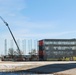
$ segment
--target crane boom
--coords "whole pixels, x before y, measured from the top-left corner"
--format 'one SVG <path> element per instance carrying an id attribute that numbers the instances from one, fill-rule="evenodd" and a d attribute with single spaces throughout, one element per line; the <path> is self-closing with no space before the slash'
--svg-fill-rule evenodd
<path id="1" fill-rule="evenodd" d="M 18 45 L 12 32 L 7 22 L 0 16 L 1 19 L 8 28 L 8 29 L 10 32 L 15 43 L 16 44 L 19 55 L 21 55 L 21 53 L 20 49 Z"/>

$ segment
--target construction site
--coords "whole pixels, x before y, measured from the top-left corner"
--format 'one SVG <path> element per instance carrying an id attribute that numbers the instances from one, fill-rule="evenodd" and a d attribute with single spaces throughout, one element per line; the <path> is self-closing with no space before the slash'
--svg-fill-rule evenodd
<path id="1" fill-rule="evenodd" d="M 8 42 L 7 44 L 7 39 L 4 40 L 5 52 L 5 54 L 0 56 L 0 73 L 2 72 L 7 73 L 5 72 L 10 73 L 11 71 L 12 75 L 16 74 L 14 73 L 27 74 L 25 73 L 29 74 L 27 73 L 34 74 L 44 74 L 59 75 L 76 75 L 76 70 L 75 72 L 76 68 L 76 39 L 48 39 L 38 40 L 34 41 L 34 48 L 32 48 L 32 41 L 28 41 L 28 47 L 29 51 L 27 53 L 26 51 L 27 47 L 26 49 L 26 44 L 27 44 L 25 40 L 23 41 L 22 42 L 23 52 L 20 48 L 19 41 L 16 41 L 16 40 L 7 22 L 0 16 L 1 19 L 7 27 L 12 37 L 13 41 L 12 43 L 12 40 L 10 44 L 11 46 L 8 50 L 7 48 Z M 14 50 L 13 46 L 13 42 L 14 42 L 16 46 L 16 50 Z M 65 59 L 68 58 L 68 60 Z"/>
<path id="2" fill-rule="evenodd" d="M 10 40 L 10 47 L 8 48 L 7 49 L 8 41 L 6 38 L 4 41 L 4 46 L 5 46 L 4 50 L 5 54 L 0 57 L 2 61 L 46 61 L 50 60 L 55 61 L 60 61 L 58 60 L 63 61 L 68 60 L 68 61 L 72 60 L 70 61 L 75 61 L 76 59 L 76 39 L 49 39 L 35 40 L 30 39 L 28 40 L 25 39 L 20 42 L 20 40 L 17 40 L 17 42 L 7 22 L 0 16 L 0 18 L 4 23 L 8 29 L 12 37 L 12 40 Z M 20 47 L 22 41 L 22 50 Z M 14 47 L 15 44 L 15 49 Z"/>
<path id="3" fill-rule="evenodd" d="M 29 44 L 28 46 L 30 51 L 28 53 L 29 55 L 24 54 L 22 50 L 21 52 L 19 45 L 19 42 L 17 42 L 8 24 L 4 19 L 0 16 L 1 19 L 7 27 L 11 35 L 14 42 L 16 46 L 16 50 L 13 49 L 13 41 L 11 44 L 11 49 L 10 47 L 8 52 L 7 47 L 7 39 L 5 39 L 5 54 L 0 57 L 2 61 L 26 61 L 31 60 L 29 61 L 34 60 L 38 60 L 38 54 L 35 49 L 31 50 L 33 49 L 29 47 L 33 47 L 30 45 L 32 45 L 32 41 L 31 44 L 29 40 L 28 43 L 29 41 L 28 45 Z M 26 45 L 24 44 L 26 44 L 23 40 L 23 49 L 24 49 Z M 35 44 L 36 44 L 36 43 L 35 42 Z"/>

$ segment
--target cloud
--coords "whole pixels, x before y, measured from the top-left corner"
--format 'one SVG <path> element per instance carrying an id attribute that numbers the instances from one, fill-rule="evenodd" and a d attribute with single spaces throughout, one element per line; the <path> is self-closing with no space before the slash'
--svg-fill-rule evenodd
<path id="1" fill-rule="evenodd" d="M 48 38 L 46 39 L 51 38 L 49 39 L 54 38 L 70 38 L 74 36 L 76 32 L 75 30 L 68 29 L 68 31 L 66 27 L 65 29 L 61 27 L 63 26 L 61 24 L 63 23 L 56 21 L 49 21 L 45 22 L 47 21 L 41 22 L 42 21 L 38 22 L 32 22 L 30 16 L 29 17 L 25 15 L 27 14 L 23 14 L 25 11 L 27 7 L 27 5 L 26 0 L 0 0 L 0 16 L 1 16 L 6 20 L 4 21 L 8 22 L 9 26 L 11 29 L 16 39 L 27 39 L 25 38 L 34 39 L 43 39 Z M 1 34 L 0 39 L 1 42 L 3 40 L 1 39 L 5 40 L 3 39 L 8 39 L 8 40 L 12 39 L 11 35 L 7 28 L 1 20 L 0 21 L 0 36 Z M 66 26 L 63 25 L 64 28 Z M 4 42 L 3 45 L 4 47 Z M 1 46 L 1 43 L 0 44 Z"/>
<path id="2" fill-rule="evenodd" d="M 40 39 L 44 38 L 48 38 L 46 39 L 51 38 L 57 38 L 57 37 L 61 38 L 59 37 L 64 38 L 65 36 L 65 39 L 68 35 L 72 35 L 76 33 L 76 31 L 75 30 L 71 31 L 73 30 L 67 31 L 51 31 L 54 30 L 58 27 L 55 26 L 58 25 L 52 22 L 47 22 L 49 23 L 46 22 L 42 23 L 38 23 L 28 22 L 24 21 L 25 19 L 26 18 L 22 18 L 20 21 L 19 19 L 14 21 L 14 23 L 11 22 L 9 25 L 15 37 L 19 39 L 20 37 L 20 39 L 31 38 L 35 38 L 39 39 L 42 38 Z M 7 28 L 5 28 L 5 32 L 2 33 L 4 34 L 1 33 L 2 36 L 0 37 L 5 38 L 12 38 Z"/>
<path id="3" fill-rule="evenodd" d="M 26 1 L 24 0 L 0 0 L 0 14 L 3 16 L 7 17 L 8 16 L 13 16 L 11 14 L 15 15 L 14 16 L 21 13 L 20 12 L 20 11 L 26 8 Z"/>
<path id="4" fill-rule="evenodd" d="M 26 9 L 26 0 L 0 0 L 0 16 L 2 16 L 9 25 L 12 31 L 16 29 L 16 32 L 19 28 L 17 26 L 16 22 L 20 22 L 19 23 L 24 19 L 26 19 L 26 17 L 24 17 L 21 13 L 22 10 L 25 9 Z M 8 29 L 7 29 L 4 24 L 0 19 L 0 33 L 2 36 L 0 37 L 5 38 L 8 36 L 9 37 Z M 17 30 L 17 28 L 18 28 L 18 29 Z"/>
<path id="5" fill-rule="evenodd" d="M 49 29 L 50 30 L 54 29 L 55 27 L 55 23 L 53 22 L 46 22 L 42 23 L 36 22 L 38 23 L 32 22 L 30 22 L 30 17 L 26 17 L 25 15 L 21 13 L 23 10 L 24 8 L 25 10 L 27 6 L 26 5 L 26 0 L 0 0 L 0 10 L 1 16 L 6 20 L 4 21 L 8 22 L 9 26 L 14 34 L 15 34 L 15 36 L 20 38 L 23 37 L 24 38 L 29 37 L 33 37 L 38 35 L 36 34 L 40 35 L 40 32 L 42 35 L 44 31 L 45 34 L 46 30 L 47 28 L 48 30 L 47 29 L 47 33 Z M 0 25 L 1 23 L 0 27 L 3 29 L 5 29 L 4 31 L 0 32 L 2 36 L 0 37 L 5 38 L 9 38 L 10 36 L 9 32 L 7 28 L 4 28 L 6 27 L 2 25 L 5 25 L 1 22 L 3 21 L 0 21 Z"/>
<path id="6" fill-rule="evenodd" d="M 24 6 L 26 5 L 25 0 L 0 0 L 0 7 L 1 5 L 0 9 L 4 9 L 3 10 L 5 9 L 11 11 L 9 10 L 13 10 L 19 11 L 27 7 Z M 11 9 L 9 9 L 9 8 L 10 8 Z M 14 11 L 14 12 L 15 12 L 16 11 Z"/>
<path id="7" fill-rule="evenodd" d="M 52 32 L 48 33 L 33 33 L 29 31 L 28 33 L 28 31 L 26 32 L 22 31 L 24 32 L 16 32 L 15 34 L 17 38 L 24 39 L 28 38 L 33 39 L 45 39 L 46 38 L 47 39 L 56 38 L 54 39 L 59 38 L 73 38 L 74 36 L 75 35 L 76 35 L 75 32 L 76 34 L 76 31 L 71 31 L 59 32 L 54 32 L 50 33 Z M 70 36 L 72 37 L 69 37 Z"/>

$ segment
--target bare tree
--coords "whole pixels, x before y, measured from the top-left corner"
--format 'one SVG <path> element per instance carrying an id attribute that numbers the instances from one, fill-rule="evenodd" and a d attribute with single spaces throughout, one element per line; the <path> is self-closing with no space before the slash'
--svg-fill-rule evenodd
<path id="1" fill-rule="evenodd" d="M 38 56 L 35 49 L 34 49 L 30 52 L 29 53 L 31 56 L 32 57 L 28 60 L 38 60 Z"/>
<path id="2" fill-rule="evenodd" d="M 8 55 L 10 58 L 13 58 L 15 54 L 14 55 L 14 51 L 13 48 L 9 48 Z"/>
<path id="3" fill-rule="evenodd" d="M 36 55 L 37 54 L 35 49 L 34 49 L 30 52 L 28 53 L 31 55 Z"/>

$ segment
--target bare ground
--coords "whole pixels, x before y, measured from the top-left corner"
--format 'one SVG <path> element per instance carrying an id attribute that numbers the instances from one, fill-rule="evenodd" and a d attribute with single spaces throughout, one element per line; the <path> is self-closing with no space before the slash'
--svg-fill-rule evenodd
<path id="1" fill-rule="evenodd" d="M 4 72 L 8 71 L 6 72 L 13 71 L 25 71 L 37 73 L 41 74 L 39 73 L 44 74 L 42 73 L 47 74 L 61 75 L 76 75 L 76 61 L 37 61 L 25 62 L 27 61 L 23 62 L 18 62 L 4 61 L 0 61 L 0 72 Z"/>

